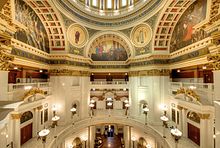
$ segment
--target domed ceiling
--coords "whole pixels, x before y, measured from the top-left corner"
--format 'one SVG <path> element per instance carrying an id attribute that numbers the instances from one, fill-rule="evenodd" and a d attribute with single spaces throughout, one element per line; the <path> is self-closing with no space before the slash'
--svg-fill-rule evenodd
<path id="1" fill-rule="evenodd" d="M 144 21 L 152 16 L 159 11 L 161 7 L 165 4 L 165 0 L 113 0 L 115 1 L 109 0 L 67 0 L 66 1 L 60 0 L 53 0 L 53 2 L 58 9 L 65 15 L 71 19 L 90 28 L 96 29 L 107 30 L 111 29 L 112 30 L 118 30 L 128 28 L 140 23 Z"/>

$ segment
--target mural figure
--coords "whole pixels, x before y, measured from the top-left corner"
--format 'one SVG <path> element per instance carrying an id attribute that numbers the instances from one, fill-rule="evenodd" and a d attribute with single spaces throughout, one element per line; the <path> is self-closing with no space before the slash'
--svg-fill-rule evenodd
<path id="1" fill-rule="evenodd" d="M 35 13 L 26 3 L 21 0 L 15 0 L 15 19 L 20 23 L 26 27 L 25 29 L 23 28 L 21 28 L 17 29 L 14 38 L 25 43 L 41 50 L 49 53 L 49 40 L 45 29 L 42 23 L 38 17 Z"/>
<path id="2" fill-rule="evenodd" d="M 142 44 L 143 42 L 144 44 L 145 37 L 143 28 L 141 28 L 141 31 L 140 29 L 137 41 Z M 146 33 L 146 32 L 145 31 L 145 33 Z"/>
<path id="3" fill-rule="evenodd" d="M 78 44 L 80 36 L 80 32 L 78 31 L 76 31 L 75 36 L 75 43 Z"/>
<path id="4" fill-rule="evenodd" d="M 203 39 L 207 36 L 204 31 L 200 30 L 201 31 L 194 31 L 194 26 L 198 24 L 203 21 L 206 17 L 207 1 L 208 0 L 199 0 L 193 3 L 184 13 L 178 22 L 173 32 L 173 34 L 171 40 L 170 48 L 170 52 L 173 52 L 179 49 L 189 45 Z"/>
<path id="5" fill-rule="evenodd" d="M 92 50 L 91 57 L 93 61 L 124 61 L 128 59 L 127 53 L 123 46 L 117 42 L 113 41 L 105 41 L 100 43 L 93 49 Z"/>

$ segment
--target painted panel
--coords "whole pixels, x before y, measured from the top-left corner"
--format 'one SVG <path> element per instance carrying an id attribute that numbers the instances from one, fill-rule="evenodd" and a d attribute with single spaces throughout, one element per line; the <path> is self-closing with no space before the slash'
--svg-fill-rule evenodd
<path id="1" fill-rule="evenodd" d="M 117 42 L 113 41 L 104 41 L 100 43 L 93 49 L 92 50 L 91 57 L 93 61 L 126 61 L 128 58 L 127 53 L 123 46 Z"/>
<path id="2" fill-rule="evenodd" d="M 15 34 L 14 38 L 25 43 L 41 50 L 49 53 L 49 40 L 45 29 L 41 21 L 34 11 L 23 1 L 21 0 L 15 0 L 15 20 L 21 24 L 19 27 L 20 27 Z"/>
<path id="3" fill-rule="evenodd" d="M 173 52 L 177 50 L 187 46 L 203 39 L 207 36 L 204 31 L 200 30 L 201 31 L 194 31 L 194 26 L 198 24 L 203 21 L 206 17 L 207 5 L 207 0 L 198 0 L 192 4 L 184 13 L 181 17 L 176 26 L 172 35 L 170 46 L 170 52 Z"/>

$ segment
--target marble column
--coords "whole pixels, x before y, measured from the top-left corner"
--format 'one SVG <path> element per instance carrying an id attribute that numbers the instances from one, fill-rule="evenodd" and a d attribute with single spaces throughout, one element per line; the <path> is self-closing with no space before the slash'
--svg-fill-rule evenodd
<path id="1" fill-rule="evenodd" d="M 13 122 L 14 126 L 13 127 L 14 131 L 14 135 L 13 140 L 14 138 L 13 142 L 14 140 L 14 147 L 16 148 L 20 148 L 21 147 L 20 138 L 21 140 L 20 133 L 20 114 L 18 113 L 14 113 L 16 114 L 11 114 L 11 115 Z"/>
<path id="2" fill-rule="evenodd" d="M 89 126 L 88 131 L 88 140 L 89 146 L 87 147 L 91 148 L 95 148 L 94 147 L 95 142 L 94 144 L 95 137 L 95 133 L 96 135 L 95 130 L 96 132 L 96 127 L 94 126 Z"/>
<path id="3" fill-rule="evenodd" d="M 130 148 L 130 147 L 131 143 L 130 145 L 131 141 L 131 127 L 129 126 L 124 126 L 123 131 L 124 136 L 124 140 L 125 148 Z"/>
<path id="4" fill-rule="evenodd" d="M 0 85 L 1 83 L 0 88 L 1 92 L 0 93 L 0 101 L 7 101 L 8 99 L 8 71 L 0 71 Z"/>
<path id="5" fill-rule="evenodd" d="M 182 121 L 182 129 L 183 137 L 188 137 L 187 134 L 188 134 L 187 125 L 187 117 L 186 113 L 187 109 L 185 108 L 184 107 L 181 111 Z"/>
<path id="6" fill-rule="evenodd" d="M 220 100 L 220 90 L 219 92 L 220 88 L 220 82 L 219 84 L 220 80 L 220 70 L 215 70 L 217 71 L 213 71 L 214 81 L 214 86 L 215 100 Z"/>
<path id="7" fill-rule="evenodd" d="M 38 128 L 38 122 L 39 124 L 38 120 L 39 122 L 38 117 L 39 116 L 38 113 L 39 112 L 37 108 L 34 108 L 33 121 L 33 137 L 37 136 Z"/>
<path id="8" fill-rule="evenodd" d="M 208 134 L 208 119 L 210 115 L 208 114 L 200 114 L 200 148 L 206 148 L 210 147 L 208 145 L 209 141 Z"/>

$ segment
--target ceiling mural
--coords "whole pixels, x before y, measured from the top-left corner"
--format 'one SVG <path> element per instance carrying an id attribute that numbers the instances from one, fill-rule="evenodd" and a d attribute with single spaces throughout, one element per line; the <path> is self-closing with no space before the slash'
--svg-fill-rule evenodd
<path id="1" fill-rule="evenodd" d="M 202 39 L 203 39 L 207 36 L 204 31 L 200 30 L 201 31 L 194 31 L 194 26 L 195 26 L 201 22 L 206 18 L 207 4 L 207 0 L 198 0 L 192 4 L 184 13 L 181 17 L 176 26 L 173 32 L 170 45 L 170 52 L 173 52 L 184 47 L 201 40 Z"/>
<path id="2" fill-rule="evenodd" d="M 18 23 L 20 28 L 18 28 L 14 36 L 15 38 L 16 39 L 27 44 L 39 49 L 45 52 L 49 53 L 49 40 L 45 29 L 41 21 L 34 11 L 24 2 L 21 0 L 15 0 L 15 19 Z"/>
<path id="3" fill-rule="evenodd" d="M 126 61 L 128 58 L 127 53 L 124 47 L 118 42 L 112 40 L 108 40 L 106 41 L 100 42 L 94 47 L 96 48 L 91 49 L 91 59 L 94 61 Z"/>

